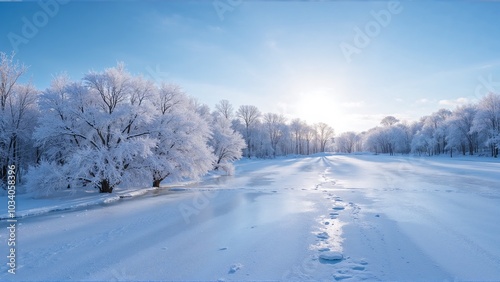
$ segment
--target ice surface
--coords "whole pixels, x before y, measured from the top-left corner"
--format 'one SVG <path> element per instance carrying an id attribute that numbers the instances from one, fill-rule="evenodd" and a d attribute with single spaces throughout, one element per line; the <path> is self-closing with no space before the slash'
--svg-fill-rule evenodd
<path id="1" fill-rule="evenodd" d="M 26 195 L 18 195 L 18 210 L 17 247 L 18 267 L 16 276 L 7 273 L 6 257 L 0 265 L 0 281 L 66 281 L 70 280 L 113 281 L 162 280 L 191 281 L 278 280 L 282 281 L 383 280 L 500 280 L 500 225 L 496 224 L 500 215 L 500 163 L 488 158 L 416 158 L 404 156 L 358 156 L 320 155 L 308 157 L 267 160 L 242 160 L 237 163 L 235 175 L 206 179 L 199 183 L 192 183 L 180 189 L 149 190 L 139 189 L 124 191 L 117 190 L 117 194 L 80 193 L 53 198 L 33 199 Z M 7 221 L 0 220 L 0 253 L 8 254 Z M 327 262 L 329 254 L 341 254 L 343 259 Z"/>

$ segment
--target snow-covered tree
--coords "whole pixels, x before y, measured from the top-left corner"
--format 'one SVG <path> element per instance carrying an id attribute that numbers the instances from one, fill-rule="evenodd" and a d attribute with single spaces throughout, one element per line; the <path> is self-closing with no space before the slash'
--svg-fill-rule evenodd
<path id="1" fill-rule="evenodd" d="M 366 134 L 364 143 L 367 150 L 376 153 L 376 154 L 381 153 L 388 153 L 392 155 L 394 152 L 393 144 L 389 132 L 390 129 L 385 127 L 376 127 L 369 130 Z"/>
<path id="2" fill-rule="evenodd" d="M 479 101 L 477 114 L 476 114 L 472 130 L 480 134 L 484 134 L 486 138 L 486 143 L 490 148 L 492 157 L 497 157 L 500 145 L 500 94 L 489 93 Z"/>
<path id="3" fill-rule="evenodd" d="M 433 147 L 436 145 L 432 142 L 435 141 L 428 135 L 421 131 L 419 131 L 414 137 L 411 144 L 412 152 L 418 154 L 418 155 L 425 154 L 429 155 L 429 157 L 432 153 Z"/>
<path id="4" fill-rule="evenodd" d="M 324 152 L 326 151 L 327 143 L 333 141 L 334 133 L 334 129 L 326 123 L 320 122 L 315 125 L 316 135 L 317 141 L 319 145 L 319 152 Z"/>
<path id="5" fill-rule="evenodd" d="M 55 184 L 61 186 L 56 188 L 79 187 L 87 185 L 94 185 L 102 192 L 111 192 L 119 184 L 146 184 L 145 180 L 150 179 L 154 186 L 158 187 L 162 181 L 168 178 L 174 180 L 199 177 L 212 168 L 214 157 L 207 143 L 210 136 L 209 123 L 201 117 L 196 104 L 177 86 L 164 84 L 160 87 L 155 86 L 152 82 L 129 74 L 120 63 L 117 67 L 87 74 L 81 82 L 70 82 L 65 78 L 56 78 L 51 87 L 43 93 L 40 103 L 43 114 L 40 124 L 34 135 L 39 145 L 44 151 L 44 160 L 40 166 L 34 168 L 30 175 L 42 183 L 47 179 L 60 179 Z M 61 180 L 60 175 L 50 175 L 46 172 L 55 171 L 54 167 L 59 167 L 59 171 L 64 171 L 65 178 Z M 39 175 L 46 173 L 48 178 Z"/>
<path id="6" fill-rule="evenodd" d="M 454 147 L 460 149 L 465 156 L 467 149 L 472 156 L 478 145 L 478 133 L 472 130 L 474 121 L 477 111 L 477 106 L 470 104 L 457 107 L 453 112 L 451 117 L 448 120 L 448 126 L 447 141 L 451 151 Z"/>
<path id="7" fill-rule="evenodd" d="M 31 133 L 36 123 L 37 117 L 36 102 L 38 91 L 30 84 L 19 84 L 19 78 L 28 70 L 25 66 L 14 61 L 14 53 L 10 56 L 0 52 L 0 180 L 2 184 L 6 183 L 7 169 L 9 165 L 16 165 L 17 179 L 21 181 L 22 171 L 28 168 L 29 161 L 32 161 L 36 155 L 31 138 Z"/>
<path id="8" fill-rule="evenodd" d="M 349 154 L 355 151 L 356 149 L 356 145 L 358 141 L 359 137 L 358 136 L 355 132 L 349 131 L 350 132 L 345 132 L 340 135 L 336 139 L 337 150 L 342 153 L 349 153 Z"/>
<path id="9" fill-rule="evenodd" d="M 46 161 L 62 166 L 68 178 L 68 185 L 77 187 L 85 185 L 93 185 L 103 193 L 111 193 L 116 186 L 123 182 L 133 181 L 144 175 L 137 159 L 148 157 L 155 144 L 149 137 L 150 129 L 147 125 L 154 119 L 152 104 L 148 101 L 147 97 L 152 89 L 152 84 L 133 77 L 125 70 L 123 64 L 119 64 L 116 68 L 107 69 L 103 72 L 91 72 L 86 75 L 82 82 L 61 84 L 56 83 L 43 94 L 41 103 L 43 104 L 43 117 L 35 133 L 35 137 L 40 144 L 49 147 Z M 64 154 L 58 154 L 54 147 L 70 139 L 70 144 L 64 146 Z"/>
<path id="10" fill-rule="evenodd" d="M 390 116 L 383 119 L 381 123 L 383 126 L 370 129 L 364 136 L 364 143 L 367 150 L 377 153 L 386 153 L 391 155 L 398 153 L 406 154 L 410 152 L 413 136 L 412 127 L 405 122 L 401 123 L 394 117 Z"/>
<path id="11" fill-rule="evenodd" d="M 153 181 L 153 187 L 159 187 L 162 181 L 166 179 L 179 180 L 186 178 L 195 179 L 211 170 L 215 158 L 207 144 L 210 136 L 209 126 L 206 120 L 202 118 L 197 111 L 198 107 L 179 87 L 175 85 L 163 84 L 153 99 L 154 111 L 156 114 L 156 118 L 149 127 L 151 132 L 150 136 L 154 141 L 153 153 L 147 157 L 144 163 L 144 169 L 150 173 Z"/>
<path id="12" fill-rule="evenodd" d="M 391 126 L 399 122 L 399 120 L 393 116 L 386 116 L 383 120 L 382 118 L 381 125 L 386 126 Z"/>
<path id="13" fill-rule="evenodd" d="M 244 140 L 240 133 L 234 131 L 231 127 L 231 121 L 224 115 L 214 114 L 213 120 L 211 128 L 212 132 L 212 136 L 209 140 L 209 144 L 213 149 L 215 157 L 214 170 L 224 170 L 228 175 L 232 175 L 234 172 L 233 162 L 241 158 L 242 156 L 242 151 L 246 145 Z"/>
<path id="14" fill-rule="evenodd" d="M 430 143 L 434 144 L 434 146 L 432 154 L 438 154 L 445 153 L 446 141 L 447 126 L 446 119 L 451 116 L 452 112 L 446 109 L 441 109 L 434 113 L 433 113 L 425 119 L 423 129 L 433 140 Z"/>

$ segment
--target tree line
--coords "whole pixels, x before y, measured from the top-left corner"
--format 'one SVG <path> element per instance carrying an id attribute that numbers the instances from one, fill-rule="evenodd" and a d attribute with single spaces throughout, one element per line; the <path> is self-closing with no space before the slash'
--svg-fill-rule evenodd
<path id="1" fill-rule="evenodd" d="M 58 190 L 94 186 L 101 192 L 111 193 L 116 186 L 144 185 L 158 187 L 165 180 L 173 181 L 197 178 L 212 170 L 219 170 L 232 175 L 234 161 L 244 157 L 269 158 L 290 155 L 306 155 L 328 151 L 345 153 L 366 152 L 389 154 L 404 154 L 433 155 L 458 153 L 472 155 L 482 154 L 497 157 L 500 140 L 500 95 L 491 93 L 480 99 L 479 103 L 460 106 L 453 110 L 442 109 L 415 122 L 401 121 L 392 116 L 385 117 L 378 126 L 363 132 L 345 132 L 336 136 L 333 128 L 325 123 L 310 124 L 298 118 L 290 120 L 281 114 L 263 113 L 254 105 L 242 105 L 236 108 L 227 100 L 221 100 L 213 110 L 189 96 L 177 85 L 164 83 L 158 84 L 141 76 L 129 74 L 122 63 L 100 72 L 91 71 L 75 82 L 63 75 L 54 78 L 49 88 L 40 91 L 30 83 L 19 83 L 28 68 L 14 60 L 14 56 L 0 52 L 0 173 L 1 185 L 5 185 L 8 165 L 17 165 L 18 180 L 28 189 L 47 194 Z"/>
<path id="2" fill-rule="evenodd" d="M 332 149 L 334 130 L 325 123 L 310 125 L 298 119 L 288 122 L 283 115 L 271 113 L 262 114 L 254 105 L 243 105 L 235 110 L 228 100 L 221 100 L 213 110 L 187 95 L 179 86 L 165 83 L 158 84 L 143 77 L 130 74 L 121 62 L 115 67 L 99 72 L 91 71 L 75 82 L 63 75 L 54 78 L 49 88 L 40 91 L 30 83 L 23 84 L 18 81 L 27 72 L 27 67 L 14 60 L 14 56 L 0 53 L 0 178 L 5 185 L 8 165 L 16 165 L 19 180 L 28 191 L 47 194 L 60 190 L 94 186 L 102 193 L 110 193 L 118 186 L 145 185 L 157 187 L 165 180 L 173 181 L 197 178 L 212 170 L 218 170 L 233 174 L 233 162 L 243 156 L 264 158 L 293 154 L 309 154 Z"/>
<path id="3" fill-rule="evenodd" d="M 375 153 L 400 154 L 434 155 L 447 154 L 451 156 L 455 153 L 466 155 L 488 155 L 496 158 L 499 152 L 500 136 L 500 94 L 489 93 L 476 103 L 458 106 L 453 111 L 446 109 L 441 109 L 429 115 L 422 117 L 417 121 L 411 123 L 403 122 L 392 116 L 387 116 L 382 120 L 380 125 L 362 133 L 346 132 L 336 138 L 336 147 L 339 152 L 348 153 L 367 151 Z"/>

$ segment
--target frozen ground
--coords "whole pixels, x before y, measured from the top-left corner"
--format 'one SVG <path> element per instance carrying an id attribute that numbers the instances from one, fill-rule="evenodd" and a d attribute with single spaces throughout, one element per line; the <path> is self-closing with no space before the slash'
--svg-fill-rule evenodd
<path id="1" fill-rule="evenodd" d="M 235 176 L 208 180 L 179 189 L 167 189 L 132 195 L 124 191 L 121 198 L 111 195 L 72 196 L 70 203 L 67 198 L 36 200 L 21 197 L 18 204 L 22 218 L 18 221 L 17 240 L 18 269 L 16 275 L 9 274 L 5 263 L 0 264 L 0 281 L 49 280 L 53 281 L 70 280 L 103 281 L 126 280 L 220 280 L 343 281 L 376 280 L 500 280 L 500 162 L 484 158 L 417 158 L 362 155 L 358 156 L 333 156 L 269 160 L 245 160 L 238 163 Z M 0 251 L 6 263 L 7 243 L 6 221 L 1 220 Z"/>

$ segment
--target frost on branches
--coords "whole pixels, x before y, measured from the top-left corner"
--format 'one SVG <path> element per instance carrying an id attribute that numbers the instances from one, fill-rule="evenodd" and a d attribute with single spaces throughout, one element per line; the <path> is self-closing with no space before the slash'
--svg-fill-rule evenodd
<path id="1" fill-rule="evenodd" d="M 37 116 L 36 103 L 38 92 L 31 84 L 20 84 L 19 80 L 25 73 L 28 69 L 24 65 L 20 64 L 14 60 L 14 53 L 10 56 L 0 52 L 0 187 L 6 189 L 8 166 L 15 165 L 17 169 L 16 171 L 18 175 L 15 179 L 22 180 L 21 175 L 27 168 L 28 162 L 34 162 L 36 158 L 36 153 L 33 148 L 33 143 L 31 137 Z"/>
<path id="2" fill-rule="evenodd" d="M 212 130 L 213 135 L 210 139 L 209 143 L 213 149 L 216 159 L 214 163 L 214 170 L 224 170 L 228 175 L 232 175 L 234 172 L 233 162 L 241 158 L 242 156 L 242 151 L 246 146 L 245 142 L 241 134 L 234 131 L 231 127 L 231 122 L 225 115 L 219 115 L 214 113 L 213 117 Z"/>
<path id="3" fill-rule="evenodd" d="M 49 89 L 43 92 L 40 100 L 41 118 L 33 136 L 43 152 L 43 161 L 29 172 L 30 187 L 43 187 L 41 192 L 76 187 L 95 186 L 103 193 L 111 193 L 115 187 L 123 183 L 145 185 L 148 178 L 157 188 L 166 177 L 178 179 L 185 177 L 194 178 L 206 173 L 211 167 L 214 158 L 207 144 L 209 133 L 208 126 L 189 105 L 187 96 L 176 87 L 163 85 L 159 88 L 152 83 L 140 77 L 134 77 L 126 71 L 121 63 L 117 67 L 108 69 L 103 72 L 90 72 L 80 82 L 72 82 L 63 77 L 56 78 Z"/>
<path id="4" fill-rule="evenodd" d="M 210 133 L 207 122 L 196 112 L 196 107 L 184 93 L 176 86 L 163 84 L 152 98 L 154 109 L 156 116 L 151 125 L 151 136 L 155 141 L 155 145 L 152 150 L 153 154 L 145 159 L 145 166 L 151 175 L 154 187 L 159 187 L 161 181 L 167 178 L 174 180 L 180 180 L 183 178 L 196 178 L 207 173 L 210 169 L 214 158 L 210 149 L 207 144 Z"/>

